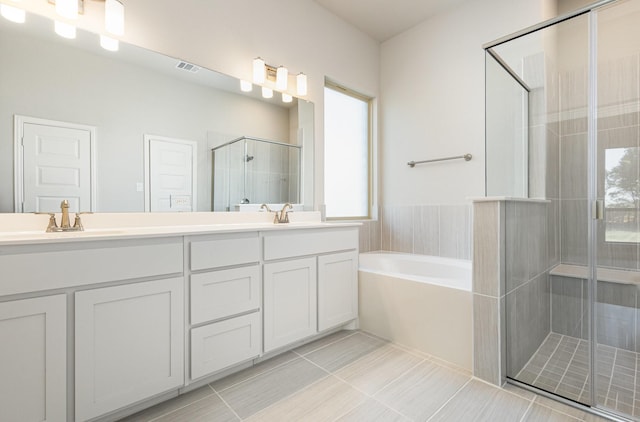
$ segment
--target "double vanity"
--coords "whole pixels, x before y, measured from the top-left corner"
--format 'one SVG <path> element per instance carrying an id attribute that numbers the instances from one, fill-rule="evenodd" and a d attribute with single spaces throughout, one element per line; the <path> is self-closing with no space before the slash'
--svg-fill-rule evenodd
<path id="1" fill-rule="evenodd" d="M 354 326 L 358 315 L 357 288 L 358 224 L 330 224 L 321 222 L 317 212 L 293 212 L 290 224 L 273 224 L 273 216 L 266 213 L 95 214 L 82 215 L 85 232 L 45 233 L 48 216 L 0 215 L 0 337 L 4 341 L 0 351 L 0 420 L 35 420 L 58 421 L 113 420 L 246 367 L 346 325 Z"/>

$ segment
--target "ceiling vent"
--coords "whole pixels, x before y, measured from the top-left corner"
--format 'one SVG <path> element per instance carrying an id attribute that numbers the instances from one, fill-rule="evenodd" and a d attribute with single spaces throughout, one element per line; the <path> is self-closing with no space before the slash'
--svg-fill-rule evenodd
<path id="1" fill-rule="evenodd" d="M 180 69 L 193 73 L 197 73 L 201 68 L 193 64 L 184 61 L 180 61 L 176 66 L 179 70 Z"/>

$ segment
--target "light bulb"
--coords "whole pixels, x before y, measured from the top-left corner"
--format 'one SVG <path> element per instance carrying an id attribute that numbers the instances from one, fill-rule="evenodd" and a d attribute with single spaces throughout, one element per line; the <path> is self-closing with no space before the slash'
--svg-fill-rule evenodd
<path id="1" fill-rule="evenodd" d="M 252 90 L 253 84 L 252 86 L 251 82 L 245 80 L 241 80 L 240 83 L 240 85 L 241 91 L 246 92 L 251 92 Z"/>
<path id="2" fill-rule="evenodd" d="M 13 22 L 18 23 L 24 23 L 26 19 L 26 14 L 25 10 L 21 9 L 11 6 L 3 4 L 0 4 L 0 15 L 6 19 Z"/>
<path id="3" fill-rule="evenodd" d="M 105 0 L 105 27 L 106 31 L 114 35 L 120 36 L 124 35 L 124 5 L 118 0 Z"/>
<path id="4" fill-rule="evenodd" d="M 282 93 L 282 101 L 285 103 L 291 103 L 293 98 L 291 95 L 284 93 Z"/>
<path id="5" fill-rule="evenodd" d="M 253 60 L 253 82 L 257 84 L 261 84 L 265 82 L 266 76 L 265 64 L 264 60 L 258 57 Z"/>
<path id="6" fill-rule="evenodd" d="M 72 25 L 63 22 L 55 21 L 54 28 L 56 33 L 61 36 L 65 38 L 72 39 L 76 39 L 76 27 Z"/>
<path id="7" fill-rule="evenodd" d="M 56 0 L 55 5 L 57 13 L 61 16 L 68 19 L 78 19 L 78 0 Z"/>
<path id="8" fill-rule="evenodd" d="M 298 96 L 306 96 L 307 94 L 307 76 L 303 73 L 299 73 L 296 78 L 296 91 Z"/>
<path id="9" fill-rule="evenodd" d="M 118 40 L 104 35 L 100 35 L 100 44 L 103 49 L 110 51 L 114 51 L 114 52 L 119 50 L 119 42 Z"/>
<path id="10" fill-rule="evenodd" d="M 287 89 L 288 81 L 288 70 L 285 66 L 281 66 L 277 68 L 276 75 L 276 89 L 281 90 L 285 90 Z"/>
<path id="11" fill-rule="evenodd" d="M 273 97 L 273 90 L 270 88 L 266 87 L 262 87 L 262 97 L 268 99 Z"/>

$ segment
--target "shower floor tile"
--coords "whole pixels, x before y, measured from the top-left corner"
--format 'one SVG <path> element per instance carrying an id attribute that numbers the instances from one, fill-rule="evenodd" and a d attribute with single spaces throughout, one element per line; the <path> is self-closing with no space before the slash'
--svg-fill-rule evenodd
<path id="1" fill-rule="evenodd" d="M 590 388 L 591 380 L 589 369 L 588 341 L 555 333 L 550 333 L 534 355 L 517 375 L 515 379 L 564 397 L 587 404 L 590 397 Z M 598 345 L 596 367 L 598 385 L 597 404 L 614 411 L 632 415 L 640 421 L 640 353 L 633 352 L 604 345 Z"/>

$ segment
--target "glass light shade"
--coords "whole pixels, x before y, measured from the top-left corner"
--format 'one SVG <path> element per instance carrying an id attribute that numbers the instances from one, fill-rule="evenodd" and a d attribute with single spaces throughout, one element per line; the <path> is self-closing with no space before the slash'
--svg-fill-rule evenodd
<path id="1" fill-rule="evenodd" d="M 270 88 L 266 87 L 262 87 L 262 97 L 268 99 L 273 97 L 273 90 Z"/>
<path id="2" fill-rule="evenodd" d="M 240 85 L 241 91 L 246 92 L 251 92 L 253 86 L 251 82 L 245 80 L 241 80 L 240 83 Z"/>
<path id="3" fill-rule="evenodd" d="M 308 91 L 307 82 L 307 76 L 303 73 L 299 73 L 296 78 L 296 91 L 298 96 L 306 96 Z"/>
<path id="4" fill-rule="evenodd" d="M 65 18 L 70 19 L 78 19 L 78 0 L 56 0 L 55 5 L 57 14 Z"/>
<path id="5" fill-rule="evenodd" d="M 277 68 L 276 75 L 276 89 L 282 90 L 286 90 L 287 89 L 288 81 L 288 70 L 285 66 L 281 66 Z"/>
<path id="6" fill-rule="evenodd" d="M 26 19 L 26 14 L 25 10 L 14 7 L 9 5 L 1 4 L 0 7 L 0 15 L 6 19 L 13 22 L 18 23 L 24 23 Z"/>
<path id="7" fill-rule="evenodd" d="M 54 28 L 56 33 L 62 37 L 70 39 L 76 39 L 76 27 L 72 25 L 63 22 L 55 21 Z"/>
<path id="8" fill-rule="evenodd" d="M 282 101 L 285 103 L 291 103 L 293 98 L 291 95 L 284 93 L 282 93 Z"/>
<path id="9" fill-rule="evenodd" d="M 114 51 L 114 52 L 119 50 L 119 42 L 118 40 L 104 35 L 100 35 L 100 44 L 103 49 L 110 51 Z"/>
<path id="10" fill-rule="evenodd" d="M 114 35 L 122 36 L 124 33 L 124 5 L 118 0 L 106 0 L 105 5 L 105 27 L 106 31 Z"/>
<path id="11" fill-rule="evenodd" d="M 257 84 L 265 83 L 266 78 L 266 73 L 265 64 L 264 60 L 259 57 L 253 60 L 253 82 Z"/>

